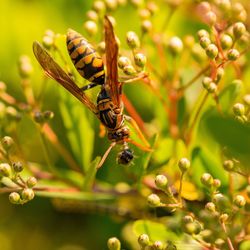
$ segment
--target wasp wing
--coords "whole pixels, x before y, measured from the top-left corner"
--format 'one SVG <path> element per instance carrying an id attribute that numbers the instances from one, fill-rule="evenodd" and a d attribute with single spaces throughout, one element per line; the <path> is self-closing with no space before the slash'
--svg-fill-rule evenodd
<path id="1" fill-rule="evenodd" d="M 107 16 L 106 15 L 104 20 L 105 40 L 105 49 L 106 57 L 107 77 L 105 83 L 105 84 L 108 88 L 110 92 L 110 98 L 111 96 L 113 102 L 118 106 L 120 106 L 121 98 L 121 85 L 118 80 L 118 70 L 117 66 L 118 50 L 118 45 L 115 36 L 112 23 L 111 22 Z"/>
<path id="2" fill-rule="evenodd" d="M 39 42 L 35 41 L 33 44 L 33 51 L 36 58 L 44 70 L 47 76 L 55 80 L 59 83 L 72 94 L 85 105 L 93 112 L 96 113 L 97 111 L 96 107 L 77 85 L 75 83 L 70 77 L 54 60 L 46 50 L 42 46 Z"/>

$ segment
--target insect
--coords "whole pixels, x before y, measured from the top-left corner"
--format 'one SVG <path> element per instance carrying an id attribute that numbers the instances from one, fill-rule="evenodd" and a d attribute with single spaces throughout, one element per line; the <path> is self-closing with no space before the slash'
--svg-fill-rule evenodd
<path id="1" fill-rule="evenodd" d="M 122 83 L 118 81 L 118 70 L 117 66 L 118 46 L 113 29 L 113 27 L 108 17 L 105 17 L 104 21 L 106 64 L 106 75 L 104 69 L 104 64 L 102 59 L 88 42 L 80 34 L 70 29 L 67 35 L 67 46 L 69 54 L 74 64 L 80 75 L 91 82 L 91 83 L 82 88 L 78 87 L 72 78 L 59 66 L 45 49 L 36 40 L 33 44 L 34 55 L 48 76 L 59 83 L 80 101 L 90 110 L 94 113 L 107 130 L 107 135 L 111 143 L 102 158 L 98 166 L 98 168 L 102 166 L 104 162 L 111 150 L 115 145 L 119 144 L 122 148 L 117 157 L 118 163 L 126 165 L 130 163 L 134 157 L 133 152 L 129 147 L 128 142 L 131 142 L 145 150 L 150 151 L 148 142 L 144 137 L 134 120 L 130 117 L 123 114 L 123 104 L 121 99 L 122 91 Z M 134 127 L 143 141 L 147 145 L 145 147 L 129 139 L 130 133 L 129 127 L 125 124 L 125 120 L 128 120 Z M 97 98 L 97 102 L 96 106 L 85 94 L 84 91 L 98 85 L 102 86 Z"/>

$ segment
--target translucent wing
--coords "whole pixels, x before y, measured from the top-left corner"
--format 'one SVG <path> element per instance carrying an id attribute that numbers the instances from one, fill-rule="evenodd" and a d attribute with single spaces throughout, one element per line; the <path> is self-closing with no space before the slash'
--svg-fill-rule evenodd
<path id="1" fill-rule="evenodd" d="M 109 89 L 112 100 L 117 106 L 120 106 L 121 98 L 121 85 L 118 81 L 118 70 L 117 65 L 118 49 L 118 45 L 115 36 L 112 24 L 108 17 L 106 15 L 104 20 L 105 38 L 105 46 L 106 58 L 107 76 L 105 84 L 108 89 Z"/>
<path id="2" fill-rule="evenodd" d="M 97 111 L 96 107 L 90 100 L 83 92 L 75 83 L 70 77 L 54 60 L 50 55 L 42 46 L 39 42 L 35 41 L 33 44 L 33 51 L 36 58 L 44 70 L 46 74 L 46 75 L 55 80 L 59 83 L 72 94 L 85 105 L 93 112 L 96 113 Z"/>

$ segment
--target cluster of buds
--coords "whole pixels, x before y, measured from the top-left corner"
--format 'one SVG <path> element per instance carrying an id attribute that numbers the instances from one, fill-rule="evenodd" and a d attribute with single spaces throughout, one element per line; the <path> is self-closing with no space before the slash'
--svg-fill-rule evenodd
<path id="1" fill-rule="evenodd" d="M 55 114 L 51 111 L 48 110 L 43 112 L 38 111 L 34 112 L 33 118 L 34 116 L 34 121 L 40 124 L 44 124 L 44 123 L 49 121 L 49 120 L 53 119 L 54 115 Z"/>
<path id="2" fill-rule="evenodd" d="M 246 115 L 246 109 L 244 104 L 240 103 L 235 103 L 237 104 L 234 104 L 233 108 L 233 112 L 236 120 L 237 120 L 242 123 L 244 123 L 248 121 L 248 119 Z"/>
<path id="3" fill-rule="evenodd" d="M 51 30 L 46 30 L 44 35 L 42 39 L 42 42 L 44 47 L 49 50 L 55 45 L 55 40 L 56 36 L 54 32 Z"/>

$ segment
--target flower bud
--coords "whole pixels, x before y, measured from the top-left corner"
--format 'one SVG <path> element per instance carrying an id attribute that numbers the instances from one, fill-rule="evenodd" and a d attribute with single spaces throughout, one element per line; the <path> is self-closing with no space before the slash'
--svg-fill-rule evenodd
<path id="1" fill-rule="evenodd" d="M 151 0 L 152 1 L 148 1 L 147 4 L 147 8 L 151 13 L 152 15 L 156 13 L 158 9 L 158 5 L 157 7 L 156 2 Z"/>
<path id="2" fill-rule="evenodd" d="M 110 237 L 107 243 L 108 249 L 111 250 L 120 250 L 121 248 L 121 244 L 118 238 L 114 237 L 111 238 Z"/>
<path id="3" fill-rule="evenodd" d="M 24 55 L 20 57 L 18 64 L 19 70 L 19 74 L 20 72 L 21 77 L 25 78 L 29 77 L 32 73 L 33 72 L 33 68 L 31 64 L 30 59 L 28 56 Z"/>
<path id="4" fill-rule="evenodd" d="M 96 34 L 98 30 L 97 24 L 93 21 L 91 20 L 87 21 L 84 23 L 84 28 L 90 36 L 92 36 Z"/>
<path id="5" fill-rule="evenodd" d="M 228 198 L 220 193 L 218 193 L 213 196 L 213 201 L 220 212 L 221 211 L 225 211 L 225 209 L 227 209 L 230 205 Z"/>
<path id="6" fill-rule="evenodd" d="M 149 236 L 146 234 L 141 234 L 138 238 L 138 242 L 141 247 L 144 247 L 149 245 L 150 243 Z"/>
<path id="7" fill-rule="evenodd" d="M 217 74 L 216 75 L 215 82 L 218 83 L 221 79 L 223 76 L 225 72 L 223 68 L 221 67 L 217 69 Z"/>
<path id="8" fill-rule="evenodd" d="M 212 81 L 213 80 L 209 77 L 204 77 L 202 80 L 202 84 L 205 89 L 208 89 L 209 86 Z"/>
<path id="9" fill-rule="evenodd" d="M 221 45 L 223 49 L 227 49 L 231 47 L 233 43 L 232 37 L 230 35 L 224 34 L 223 34 L 220 39 Z"/>
<path id="10" fill-rule="evenodd" d="M 214 238 L 213 232 L 210 230 L 208 229 L 206 229 L 202 231 L 200 235 L 204 241 L 209 242 L 213 242 Z"/>
<path id="11" fill-rule="evenodd" d="M 240 55 L 239 51 L 235 49 L 230 49 L 227 54 L 228 61 L 229 60 L 234 61 L 238 59 Z"/>
<path id="12" fill-rule="evenodd" d="M 93 10 L 89 10 L 86 14 L 87 18 L 90 20 L 94 21 L 94 22 L 98 21 L 98 16 L 97 12 Z"/>
<path id="13" fill-rule="evenodd" d="M 246 203 L 246 199 L 241 195 L 237 195 L 234 199 L 233 201 L 236 206 L 240 208 L 244 207 Z"/>
<path id="14" fill-rule="evenodd" d="M 176 244 L 175 246 L 171 241 L 168 240 L 167 243 L 168 244 L 166 248 L 164 249 L 167 250 L 177 250 Z"/>
<path id="15" fill-rule="evenodd" d="M 223 162 L 223 166 L 226 171 L 232 171 L 234 168 L 234 162 L 231 160 L 226 160 Z"/>
<path id="16" fill-rule="evenodd" d="M 225 244 L 225 241 L 223 239 L 219 238 L 215 240 L 215 244 L 218 248 L 219 246 L 219 249 L 222 249 L 224 244 Z"/>
<path id="17" fill-rule="evenodd" d="M 228 219 L 229 218 L 228 214 L 224 213 L 220 215 L 219 219 L 221 223 L 225 223 Z"/>
<path id="18" fill-rule="evenodd" d="M 103 1 L 97 0 L 99 1 L 94 1 L 93 6 L 93 10 L 100 14 L 103 14 L 104 13 L 106 9 L 105 5 Z"/>
<path id="19" fill-rule="evenodd" d="M 7 177 L 9 177 L 11 174 L 11 166 L 7 163 L 0 163 L 0 175 Z"/>
<path id="20" fill-rule="evenodd" d="M 114 10 L 118 7 L 118 3 L 117 0 L 105 0 L 105 3 L 108 10 Z"/>
<path id="21" fill-rule="evenodd" d="M 209 38 L 210 37 L 204 36 L 202 36 L 199 41 L 200 44 L 203 49 L 206 49 L 207 48 L 210 43 L 211 45 L 211 42 Z"/>
<path id="22" fill-rule="evenodd" d="M 214 203 L 212 202 L 208 202 L 205 206 L 206 210 L 213 213 L 214 212 L 216 211 L 216 208 Z"/>
<path id="23" fill-rule="evenodd" d="M 9 195 L 9 201 L 13 204 L 19 204 L 20 199 L 20 195 L 16 192 L 11 192 Z"/>
<path id="24" fill-rule="evenodd" d="M 131 0 L 131 5 L 132 3 L 135 7 L 139 7 L 143 5 L 144 3 L 144 1 L 142 0 Z"/>
<path id="25" fill-rule="evenodd" d="M 205 51 L 206 51 L 207 56 L 211 59 L 213 59 L 217 57 L 218 53 L 218 49 L 216 45 L 214 44 L 209 44 Z"/>
<path id="26" fill-rule="evenodd" d="M 218 179 L 214 179 L 213 184 L 213 185 L 216 189 L 220 187 L 221 185 L 221 181 Z"/>
<path id="27" fill-rule="evenodd" d="M 6 110 L 6 116 L 7 114 L 10 119 L 14 119 L 18 121 L 19 120 L 21 119 L 21 115 L 14 107 L 10 106 L 7 106 L 5 112 Z"/>
<path id="28" fill-rule="evenodd" d="M 11 165 L 13 166 L 13 170 L 17 173 L 19 173 L 23 170 L 23 166 L 21 162 L 15 162 Z"/>
<path id="29" fill-rule="evenodd" d="M 193 222 L 194 220 L 192 216 L 188 215 L 187 215 L 183 217 L 182 220 L 183 224 L 187 224 Z"/>
<path id="30" fill-rule="evenodd" d="M 143 20 L 141 24 L 141 28 L 144 33 L 146 33 L 152 30 L 152 22 L 149 20 Z"/>
<path id="31" fill-rule="evenodd" d="M 205 21 L 208 25 L 213 26 L 216 22 L 217 18 L 215 13 L 212 11 L 208 11 L 205 15 L 204 17 Z"/>
<path id="32" fill-rule="evenodd" d="M 157 188 L 160 189 L 165 189 L 168 185 L 168 180 L 166 176 L 162 175 L 157 175 L 155 179 L 155 183 Z"/>
<path id="33" fill-rule="evenodd" d="M 14 143 L 13 139 L 12 138 L 8 136 L 4 136 L 1 141 L 1 144 L 3 148 L 7 151 L 11 149 L 13 147 Z"/>
<path id="34" fill-rule="evenodd" d="M 191 35 L 186 35 L 183 40 L 184 44 L 187 48 L 192 48 L 193 44 L 194 46 L 195 41 L 194 37 Z"/>
<path id="35" fill-rule="evenodd" d="M 237 39 L 241 37 L 246 31 L 246 29 L 245 25 L 241 22 L 238 22 L 234 24 L 233 27 L 233 33 L 235 38 Z"/>
<path id="36" fill-rule="evenodd" d="M 134 60 L 136 65 L 142 68 L 145 66 L 147 59 L 145 55 L 141 53 L 137 53 L 136 55 L 135 53 Z"/>
<path id="37" fill-rule="evenodd" d="M 23 200 L 28 201 L 32 200 L 34 198 L 34 194 L 35 195 L 33 190 L 29 188 L 25 188 L 24 190 L 23 188 L 22 195 Z"/>
<path id="38" fill-rule="evenodd" d="M 213 82 L 212 82 L 208 85 L 207 90 L 209 93 L 215 93 L 217 90 L 217 85 Z"/>
<path id="39" fill-rule="evenodd" d="M 139 9 L 139 14 L 140 18 L 144 20 L 150 18 L 151 14 L 151 12 L 147 9 L 141 9 L 140 11 Z"/>
<path id="40" fill-rule="evenodd" d="M 105 43 L 106 42 L 102 41 L 98 44 L 97 49 L 97 50 L 100 54 L 104 54 L 105 52 Z"/>
<path id="41" fill-rule="evenodd" d="M 250 106 L 250 94 L 248 94 L 244 96 L 243 99 L 244 103 L 248 106 Z"/>
<path id="42" fill-rule="evenodd" d="M 39 111 L 35 111 L 33 115 L 35 122 L 40 123 L 44 123 L 44 117 L 43 113 Z"/>
<path id="43" fill-rule="evenodd" d="M 197 34 L 199 39 L 201 39 L 201 37 L 206 36 L 204 37 L 209 37 L 209 34 L 206 30 L 202 29 L 198 31 Z"/>
<path id="44" fill-rule="evenodd" d="M 189 234 L 193 235 L 194 234 L 196 235 L 200 233 L 202 229 L 202 228 L 201 224 L 197 221 L 195 221 L 190 223 L 189 223 L 185 225 L 185 231 Z"/>
<path id="45" fill-rule="evenodd" d="M 199 2 L 198 9 L 200 13 L 205 13 L 209 11 L 211 11 L 211 7 L 210 3 L 206 1 L 202 1 L 200 4 Z"/>
<path id="46" fill-rule="evenodd" d="M 129 58 L 124 56 L 120 56 L 122 57 L 119 57 L 118 62 L 118 67 L 122 69 L 126 66 L 132 65 L 131 64 L 131 62 Z"/>
<path id="47" fill-rule="evenodd" d="M 152 245 L 152 249 L 155 250 L 163 250 L 164 248 L 163 243 L 160 241 L 155 241 Z"/>
<path id="48" fill-rule="evenodd" d="M 190 167 L 190 161 L 186 158 L 181 158 L 178 162 L 178 166 L 181 171 L 182 172 L 186 172 Z"/>
<path id="49" fill-rule="evenodd" d="M 155 194 L 150 194 L 152 195 L 149 195 L 147 199 L 148 203 L 151 207 L 156 207 L 161 205 L 161 202 L 159 196 Z"/>
<path id="50" fill-rule="evenodd" d="M 169 42 L 168 46 L 171 52 L 175 55 L 181 53 L 183 49 L 183 45 L 182 40 L 178 37 L 174 36 L 176 37 L 172 37 Z"/>
<path id="51" fill-rule="evenodd" d="M 37 179 L 36 178 L 32 176 L 33 177 L 29 177 L 26 183 L 28 187 L 29 188 L 33 188 L 37 183 Z"/>
<path id="52" fill-rule="evenodd" d="M 135 75 L 137 73 L 135 69 L 132 65 L 128 65 L 123 68 L 123 72 L 128 75 Z"/>
<path id="53" fill-rule="evenodd" d="M 240 103 L 236 103 L 235 105 L 234 103 L 233 110 L 234 114 L 237 116 L 241 116 L 245 115 L 245 107 L 244 105 Z"/>
<path id="54" fill-rule="evenodd" d="M 201 182 L 206 186 L 211 187 L 213 184 L 213 176 L 212 178 L 211 174 L 207 173 L 204 173 L 201 178 Z"/>
<path id="55" fill-rule="evenodd" d="M 48 35 L 44 36 L 42 39 L 42 42 L 43 46 L 47 49 L 49 49 L 53 46 L 54 42 L 54 38 L 50 36 L 46 36 Z"/>
<path id="56" fill-rule="evenodd" d="M 129 31 L 127 34 L 127 43 L 130 48 L 133 49 L 140 47 L 140 41 L 136 33 L 132 31 Z"/>
<path id="57" fill-rule="evenodd" d="M 229 11 L 231 7 L 231 3 L 230 0 L 218 0 L 217 3 L 219 8 L 224 11 Z"/>
<path id="58" fill-rule="evenodd" d="M 205 51 L 203 50 L 199 44 L 195 43 L 192 48 L 191 52 L 194 59 L 199 63 L 203 62 L 207 59 Z"/>

